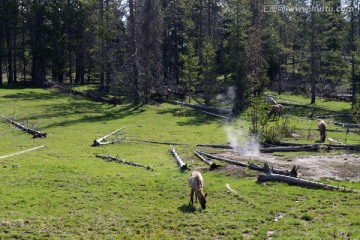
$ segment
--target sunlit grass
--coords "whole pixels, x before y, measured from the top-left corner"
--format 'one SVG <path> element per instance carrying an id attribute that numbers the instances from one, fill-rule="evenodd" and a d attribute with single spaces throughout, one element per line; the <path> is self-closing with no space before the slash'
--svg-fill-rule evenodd
<path id="1" fill-rule="evenodd" d="M 279 183 L 256 184 L 256 177 L 231 177 L 220 170 L 209 171 L 207 166 L 194 157 L 192 151 L 197 143 L 223 144 L 228 142 L 223 121 L 188 108 L 166 104 L 156 105 L 132 106 L 126 103 L 115 107 L 105 104 L 65 95 L 53 90 L 31 89 L 0 89 L 0 114 L 11 115 L 22 120 L 38 121 L 40 130 L 48 133 L 48 138 L 35 139 L 4 122 L 0 122 L 1 141 L 0 156 L 6 155 L 42 145 L 44 148 L 11 157 L 0 159 L 0 194 L 0 238 L 7 239 L 213 239 L 266 239 L 269 230 L 275 231 L 271 236 L 275 239 L 328 239 L 349 236 L 352 240 L 360 237 L 359 223 L 358 194 L 308 189 Z M 187 183 L 188 172 L 181 173 L 169 151 L 169 145 L 151 144 L 132 140 L 147 140 L 167 142 L 180 142 L 185 145 L 174 147 L 191 169 L 198 168 L 203 172 L 208 199 L 207 210 L 202 210 L 200 205 L 188 206 L 190 190 Z M 126 139 L 123 143 L 97 147 L 90 147 L 94 140 L 123 126 L 127 126 L 123 131 Z M 102 160 L 95 157 L 94 153 L 104 155 L 108 154 L 153 167 L 154 171 Z M 244 118 L 232 124 L 248 129 L 249 124 Z M 298 123 L 299 128 L 309 129 L 309 122 L 305 118 Z M 360 189 L 359 183 L 345 182 L 340 183 L 350 188 Z M 303 142 L 315 142 L 317 133 L 313 124 L 314 137 Z M 228 183 L 238 194 L 230 192 L 224 187 Z M 297 116 L 288 114 L 293 122 L 297 122 Z M 284 217 L 275 222 L 275 218 L 282 212 Z M 356 138 L 351 132 L 347 138 Z"/>

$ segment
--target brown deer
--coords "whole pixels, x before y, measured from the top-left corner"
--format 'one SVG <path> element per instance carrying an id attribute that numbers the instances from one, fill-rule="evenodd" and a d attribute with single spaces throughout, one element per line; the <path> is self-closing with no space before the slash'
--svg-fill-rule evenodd
<path id="1" fill-rule="evenodd" d="M 282 111 L 283 106 L 280 104 L 275 104 L 277 105 L 273 105 L 268 115 L 268 118 L 272 117 L 270 116 L 278 117 L 278 120 L 283 114 L 283 109 Z"/>
<path id="2" fill-rule="evenodd" d="M 327 134 L 326 133 L 326 122 L 324 120 L 320 120 L 318 124 L 318 127 L 320 132 L 321 142 L 324 142 L 326 138 Z"/>
<path id="3" fill-rule="evenodd" d="M 190 200 L 189 205 L 193 205 L 193 197 L 195 192 L 196 203 L 198 198 L 202 208 L 202 209 L 206 209 L 206 199 L 207 193 L 204 194 L 203 185 L 204 187 L 204 181 L 202 176 L 200 172 L 196 171 L 193 171 L 190 175 L 189 179 L 188 180 L 190 188 L 191 186 Z"/>

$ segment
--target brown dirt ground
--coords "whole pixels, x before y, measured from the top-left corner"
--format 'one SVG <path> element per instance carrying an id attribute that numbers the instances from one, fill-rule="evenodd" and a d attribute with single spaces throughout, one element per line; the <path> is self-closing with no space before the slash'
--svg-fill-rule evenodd
<path id="1" fill-rule="evenodd" d="M 356 181 L 354 182 L 360 181 L 360 154 L 349 154 L 341 153 L 336 155 L 326 156 L 318 156 L 314 155 L 304 156 L 298 156 L 285 159 L 281 157 L 277 157 L 270 154 L 261 154 L 256 157 L 247 157 L 233 151 L 224 151 L 217 153 L 217 155 L 234 160 L 238 160 L 246 163 L 250 160 L 255 163 L 262 166 L 266 162 L 278 169 L 290 169 L 294 166 L 300 166 L 298 172 L 300 178 L 312 180 L 326 179 L 341 180 Z M 260 174 L 260 172 L 253 171 L 243 167 L 223 163 L 219 163 L 224 167 L 217 171 L 224 172 L 229 175 L 236 177 L 247 176 L 255 176 Z"/>

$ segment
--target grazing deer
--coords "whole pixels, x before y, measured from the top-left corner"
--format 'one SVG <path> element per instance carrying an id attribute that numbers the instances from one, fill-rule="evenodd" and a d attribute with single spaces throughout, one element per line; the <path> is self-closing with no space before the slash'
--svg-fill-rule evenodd
<path id="1" fill-rule="evenodd" d="M 205 203 L 206 205 L 206 199 L 207 193 L 204 194 L 203 185 L 204 187 L 204 181 L 202 176 L 200 172 L 196 171 L 193 171 L 190 175 L 189 179 L 188 180 L 190 188 L 191 186 L 190 200 L 189 205 L 193 205 L 193 196 L 195 192 L 196 203 L 198 198 L 202 208 L 202 209 L 206 209 Z"/>
<path id="2" fill-rule="evenodd" d="M 327 134 L 326 133 L 326 122 L 324 120 L 320 120 L 318 124 L 318 127 L 320 132 L 321 142 L 324 142 L 326 138 Z"/>
<path id="3" fill-rule="evenodd" d="M 268 115 L 268 119 L 269 118 L 273 115 L 275 117 L 277 116 L 279 120 L 280 116 L 284 115 L 283 114 L 283 109 L 282 111 L 283 106 L 280 104 L 275 104 L 277 105 L 273 105 Z"/>

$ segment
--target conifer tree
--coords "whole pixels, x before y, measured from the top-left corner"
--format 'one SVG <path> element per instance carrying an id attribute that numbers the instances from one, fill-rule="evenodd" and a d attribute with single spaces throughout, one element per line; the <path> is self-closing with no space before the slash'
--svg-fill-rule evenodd
<path id="1" fill-rule="evenodd" d="M 195 87 L 199 80 L 199 59 L 195 52 L 194 43 L 190 41 L 187 46 L 185 53 L 180 55 L 180 57 L 183 63 L 183 67 L 181 71 L 181 76 L 180 78 L 182 82 L 184 82 L 186 94 L 188 98 L 190 104 L 191 98 L 191 93 L 195 91 Z"/>

